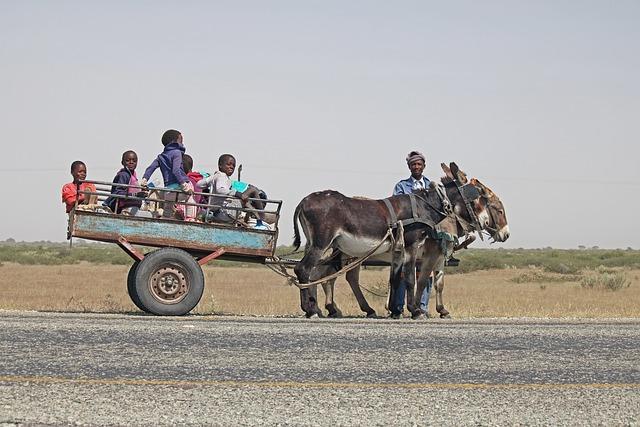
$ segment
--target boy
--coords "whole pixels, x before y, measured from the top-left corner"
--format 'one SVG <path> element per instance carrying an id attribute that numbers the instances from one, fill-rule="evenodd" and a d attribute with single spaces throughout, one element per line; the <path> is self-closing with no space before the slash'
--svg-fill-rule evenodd
<path id="1" fill-rule="evenodd" d="M 62 201 L 66 206 L 66 212 L 69 213 L 74 207 L 77 199 L 79 204 L 95 204 L 97 201 L 97 194 L 89 195 L 85 194 L 85 192 L 96 193 L 96 186 L 92 183 L 79 182 L 85 180 L 87 175 L 87 169 L 84 162 L 78 160 L 71 163 L 71 174 L 73 178 L 73 182 L 65 184 L 62 188 Z"/>
<path id="2" fill-rule="evenodd" d="M 147 194 L 141 191 L 141 187 L 134 187 L 138 185 L 138 180 L 135 171 L 138 161 L 137 154 L 131 150 L 123 152 L 121 162 L 123 168 L 117 173 L 112 182 L 115 184 L 125 184 L 133 186 L 131 187 L 112 185 L 110 194 L 122 196 L 129 195 L 135 197 L 143 197 Z M 138 208 L 132 210 L 133 215 L 141 206 L 142 201 L 133 199 L 124 198 L 120 198 L 109 196 L 102 204 L 108 207 L 115 213 L 119 213 L 126 208 Z"/>
<path id="3" fill-rule="evenodd" d="M 154 171 L 159 168 L 163 177 L 164 183 L 164 187 L 177 190 L 181 189 L 188 193 L 193 193 L 193 186 L 183 169 L 182 160 L 182 156 L 185 151 L 182 134 L 178 130 L 170 129 L 163 134 L 161 141 L 164 147 L 163 152 L 157 156 L 157 157 L 146 170 L 140 183 L 144 188 Z M 164 196 L 165 201 L 163 213 L 163 217 L 172 217 L 175 212 L 175 206 L 168 202 L 184 201 L 188 198 L 183 195 L 178 196 L 173 192 L 166 192 Z"/>
<path id="4" fill-rule="evenodd" d="M 197 187 L 204 188 L 211 186 L 211 193 L 237 197 L 241 199 L 242 206 L 246 206 L 249 198 L 260 198 L 260 190 L 253 186 L 242 183 L 232 181 L 230 177 L 235 170 L 236 165 L 236 161 L 233 155 L 229 154 L 224 154 L 219 157 L 218 164 L 219 170 L 207 178 L 201 180 L 197 183 Z M 214 213 L 214 219 L 225 222 L 233 222 L 237 211 L 220 209 Z M 270 229 L 263 222 L 265 213 L 257 212 L 258 218 L 255 229 Z M 234 206 L 233 201 L 224 200 L 223 206 Z M 256 206 L 257 209 L 263 209 L 263 205 L 259 202 L 251 202 L 253 204 L 262 206 Z M 238 191 L 239 188 L 245 191 Z"/>

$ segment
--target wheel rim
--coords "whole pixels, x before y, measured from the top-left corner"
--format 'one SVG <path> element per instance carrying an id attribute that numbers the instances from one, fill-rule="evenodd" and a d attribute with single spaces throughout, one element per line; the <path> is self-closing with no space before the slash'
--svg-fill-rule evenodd
<path id="1" fill-rule="evenodd" d="M 154 272 L 149 281 L 149 288 L 154 298 L 165 304 L 175 304 L 185 298 L 189 291 L 189 283 L 184 273 L 179 267 L 173 266 L 165 266 Z"/>

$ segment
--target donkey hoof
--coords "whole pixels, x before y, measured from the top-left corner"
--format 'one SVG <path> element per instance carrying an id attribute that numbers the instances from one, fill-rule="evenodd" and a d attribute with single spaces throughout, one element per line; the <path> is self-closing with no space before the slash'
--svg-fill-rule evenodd
<path id="1" fill-rule="evenodd" d="M 402 317 L 401 313 L 391 313 L 389 317 L 390 318 L 395 320 L 399 319 L 403 318 Z"/>
<path id="2" fill-rule="evenodd" d="M 374 319 L 378 319 L 379 317 L 375 311 L 367 313 L 366 318 Z"/>
<path id="3" fill-rule="evenodd" d="M 329 311 L 328 317 L 331 318 L 342 318 L 343 316 L 342 312 L 338 309 L 337 310 L 330 312 Z"/>
<path id="4" fill-rule="evenodd" d="M 305 313 L 306 318 L 323 318 L 324 316 L 321 312 L 315 311 L 313 312 L 309 312 Z"/>
<path id="5" fill-rule="evenodd" d="M 440 318 L 445 319 L 451 319 L 451 317 L 449 313 L 441 313 L 440 316 Z"/>

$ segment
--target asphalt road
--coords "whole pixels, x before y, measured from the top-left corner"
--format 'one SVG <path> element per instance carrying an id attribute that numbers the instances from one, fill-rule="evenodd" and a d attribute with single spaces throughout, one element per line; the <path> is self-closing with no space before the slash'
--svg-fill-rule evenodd
<path id="1" fill-rule="evenodd" d="M 466 320 L 440 320 L 292 319 L 220 317 L 157 318 L 152 316 L 0 312 L 0 424 L 159 425 L 435 425 L 640 425 L 640 319 L 603 321 L 508 319 Z"/>

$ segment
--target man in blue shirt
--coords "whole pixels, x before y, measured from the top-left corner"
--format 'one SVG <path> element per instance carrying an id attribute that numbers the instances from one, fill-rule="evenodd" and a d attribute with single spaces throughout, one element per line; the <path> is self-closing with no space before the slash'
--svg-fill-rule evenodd
<path id="1" fill-rule="evenodd" d="M 393 195 L 408 194 L 421 189 L 428 189 L 430 182 L 423 174 L 426 164 L 426 157 L 421 153 L 417 151 L 412 151 L 406 156 L 407 165 L 412 174 L 409 178 L 399 181 L 394 188 Z M 430 277 L 421 297 L 420 308 L 427 318 L 429 317 L 428 310 L 428 303 L 433 282 Z M 404 282 L 396 294 L 396 301 L 391 302 L 395 305 L 402 307 L 404 302 L 405 293 L 408 283 Z M 416 278 L 419 276 L 421 268 L 420 260 L 416 261 Z"/>

